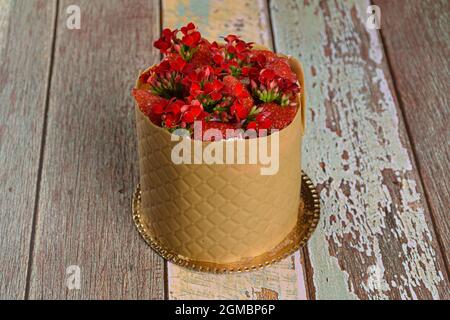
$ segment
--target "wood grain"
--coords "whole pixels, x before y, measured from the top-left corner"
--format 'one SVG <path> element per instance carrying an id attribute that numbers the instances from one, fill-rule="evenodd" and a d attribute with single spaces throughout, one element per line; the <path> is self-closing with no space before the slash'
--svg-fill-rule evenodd
<path id="1" fill-rule="evenodd" d="M 389 60 L 404 115 L 408 125 L 408 130 L 415 153 L 432 214 L 434 218 L 437 234 L 440 241 L 442 250 L 445 255 L 448 269 L 450 258 L 450 221 L 449 217 L 450 199 L 450 172 L 449 168 L 450 158 L 450 131 L 449 127 L 450 119 L 450 67 L 449 59 L 450 53 L 450 1 L 380 1 L 373 2 L 380 6 L 382 14 L 382 26 L 381 30 L 387 55 Z M 401 20 L 397 17 L 401 11 Z"/>
<path id="2" fill-rule="evenodd" d="M 297 253 L 286 259 L 272 266 L 266 268 L 262 270 L 239 274 L 223 275 L 208 274 L 190 271 L 186 269 L 170 264 L 168 267 L 168 277 L 169 299 L 177 300 L 186 299 L 197 299 L 201 300 L 208 299 L 227 300 L 231 299 L 248 300 L 306 300 L 306 296 L 305 285 L 303 277 L 303 272 L 299 251 Z"/>
<path id="3" fill-rule="evenodd" d="M 241 36 L 243 40 L 255 42 L 271 47 L 272 43 L 270 28 L 270 23 L 268 17 L 268 10 L 266 0 L 230 0 L 224 1 L 202 0 L 162 0 L 163 14 L 163 25 L 175 28 L 185 25 L 190 22 L 194 22 L 198 27 L 203 36 L 211 41 L 218 41 L 228 34 L 237 34 Z"/>
<path id="4" fill-rule="evenodd" d="M 151 44 L 159 33 L 159 12 L 158 1 L 137 0 L 133 1 L 108 1 L 60 1 L 59 7 L 55 56 L 51 85 L 47 135 L 44 153 L 41 190 L 37 219 L 30 288 L 30 299 L 151 299 L 164 297 L 163 280 L 163 262 L 141 239 L 134 227 L 130 211 L 131 197 L 137 182 L 137 164 L 134 113 L 134 104 L 130 94 L 138 71 L 159 59 L 159 54 L 151 49 Z M 66 26 L 66 8 L 70 5 L 78 5 L 81 10 L 81 30 L 69 30 Z M 80 266 L 81 273 L 81 290 L 68 290 L 66 284 L 66 268 L 72 265 Z"/>
<path id="5" fill-rule="evenodd" d="M 309 109 L 307 131 L 304 146 L 304 169 L 319 186 L 323 218 L 308 247 L 310 263 L 306 272 L 312 277 L 312 296 L 318 299 L 384 299 L 449 298 L 449 284 L 442 255 L 439 248 L 417 170 L 412 159 L 410 144 L 401 117 L 378 32 L 365 29 L 367 1 L 301 1 L 280 0 L 270 2 L 276 50 L 297 56 L 304 64 Z"/>
<path id="6" fill-rule="evenodd" d="M 44 118 L 48 76 L 49 72 L 55 10 L 54 1 L 43 1 L 26 0 L 20 1 L 0 0 L 0 299 L 23 299 L 25 295 L 30 245 L 36 196 L 36 191 Z"/>
<path id="7" fill-rule="evenodd" d="M 215 275 L 193 272 L 168 263 L 168 286 L 170 299 L 261 299 L 265 298 L 288 299 L 306 299 L 306 290 L 300 256 L 298 253 L 278 264 L 261 271 L 234 275 Z M 191 21 L 197 25 L 204 36 L 210 40 L 219 40 L 228 34 L 237 34 L 247 40 L 259 43 L 271 48 L 272 43 L 268 10 L 266 1 L 231 1 L 165 0 L 163 4 L 163 18 L 164 26 L 173 28 L 181 26 Z"/>

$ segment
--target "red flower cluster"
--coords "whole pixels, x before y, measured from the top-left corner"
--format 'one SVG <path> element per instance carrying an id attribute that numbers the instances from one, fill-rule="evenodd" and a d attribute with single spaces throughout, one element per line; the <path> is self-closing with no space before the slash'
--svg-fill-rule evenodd
<path id="1" fill-rule="evenodd" d="M 212 43 L 203 38 L 192 22 L 178 30 L 164 29 L 160 38 L 153 45 L 165 55 L 163 61 L 142 74 L 140 80 L 144 84 L 144 88 L 132 90 L 140 110 L 155 124 L 171 131 L 181 128 L 192 130 L 195 121 L 203 121 L 203 129 L 214 128 L 221 129 L 225 136 L 225 129 L 282 129 L 291 123 L 298 109 L 296 97 L 300 90 L 296 75 L 292 71 L 286 59 L 266 50 L 253 50 L 253 43 L 245 42 L 235 35 L 227 35 L 224 44 Z"/>

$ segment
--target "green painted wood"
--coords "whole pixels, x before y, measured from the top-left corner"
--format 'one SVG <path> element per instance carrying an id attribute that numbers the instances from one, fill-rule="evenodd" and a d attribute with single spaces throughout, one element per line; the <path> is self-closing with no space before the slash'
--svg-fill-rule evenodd
<path id="1" fill-rule="evenodd" d="M 32 239 L 32 229 L 38 178 L 41 143 L 42 139 L 48 76 L 49 72 L 55 10 L 55 1 L 46 1 L 24 0 L 20 1 L 0 0 L 0 299 L 21 299 L 25 298 L 30 246 Z"/>
<path id="2" fill-rule="evenodd" d="M 66 8 L 74 2 L 67 0 L 59 2 L 55 56 L 51 84 L 47 134 L 44 153 L 41 190 L 36 226 L 36 235 L 30 283 L 30 299 L 162 299 L 164 295 L 163 260 L 152 251 L 139 236 L 131 217 L 131 197 L 138 180 L 138 169 L 133 100 L 130 94 L 139 70 L 159 60 L 159 54 L 150 47 L 159 33 L 159 2 L 143 0 L 129 1 L 110 0 L 106 1 L 76 1 L 81 11 L 81 30 L 69 30 L 66 26 Z M 71 265 L 80 266 L 81 289 L 68 290 L 66 270 Z"/>
<path id="3" fill-rule="evenodd" d="M 449 217 L 450 199 L 450 173 L 449 169 L 450 157 L 449 131 L 450 113 L 450 91 L 449 87 L 450 79 L 450 65 L 449 61 L 450 47 L 450 2 L 445 0 L 441 1 L 380 1 L 376 0 L 375 4 L 379 5 L 382 13 L 382 27 L 381 31 L 403 111 L 408 124 L 408 130 L 418 163 L 418 167 L 420 171 L 440 242 L 441 250 L 446 258 L 448 270 L 450 263 L 450 221 Z M 402 18 L 398 19 L 399 11 Z"/>
<path id="4" fill-rule="evenodd" d="M 271 48 L 272 41 L 268 16 L 267 0 L 229 0 L 225 1 L 203 0 L 162 0 L 163 14 L 163 25 L 173 28 L 178 28 L 190 22 L 194 22 L 198 27 L 203 36 L 212 41 L 223 41 L 223 37 L 230 33 L 240 35 L 244 40 L 254 42 Z"/>
<path id="5" fill-rule="evenodd" d="M 397 102 L 379 34 L 365 28 L 367 1 L 310 1 L 272 0 L 270 6 L 276 49 L 295 56 L 303 62 L 307 87 L 307 130 L 304 145 L 304 169 L 318 185 L 322 207 L 322 220 L 308 247 L 309 255 L 308 275 L 311 279 L 310 291 L 316 299 L 384 299 L 449 298 L 449 284 L 442 255 L 439 249 L 419 175 L 412 156 L 410 144 Z"/>
<path id="6" fill-rule="evenodd" d="M 228 275 L 216 275 L 194 272 L 169 263 L 167 268 L 168 272 L 168 299 L 307 299 L 306 287 L 303 272 L 303 258 L 298 252 L 277 264 L 259 271 Z M 236 34 L 249 41 L 256 42 L 272 49 L 272 42 L 268 9 L 266 0 L 249 1 L 233 0 L 222 1 L 194 0 L 164 0 L 163 5 L 163 18 L 164 26 L 172 28 L 179 27 L 192 21 L 197 25 L 203 36 L 210 40 L 219 40 L 228 34 Z"/>

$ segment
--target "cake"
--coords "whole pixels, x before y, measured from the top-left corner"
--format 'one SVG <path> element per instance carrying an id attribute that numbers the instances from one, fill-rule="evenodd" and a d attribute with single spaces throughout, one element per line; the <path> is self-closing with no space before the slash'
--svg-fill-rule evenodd
<path id="1" fill-rule="evenodd" d="M 226 36 L 224 43 L 208 42 L 191 22 L 180 30 L 165 29 L 154 45 L 165 55 L 161 62 L 140 73 L 132 93 L 136 101 L 136 119 L 139 155 L 141 200 L 141 220 L 154 239 L 167 250 L 186 260 L 225 264 L 248 260 L 275 249 L 296 226 L 300 201 L 301 147 L 305 123 L 305 105 L 302 67 L 294 58 L 274 53 L 260 46 L 245 42 L 235 35 Z"/>

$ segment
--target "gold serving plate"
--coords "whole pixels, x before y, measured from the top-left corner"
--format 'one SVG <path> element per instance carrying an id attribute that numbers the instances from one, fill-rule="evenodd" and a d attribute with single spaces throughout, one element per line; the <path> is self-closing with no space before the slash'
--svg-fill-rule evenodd
<path id="1" fill-rule="evenodd" d="M 318 224 L 320 216 L 320 204 L 318 195 L 315 186 L 306 174 L 302 171 L 301 199 L 298 212 L 298 221 L 296 226 L 281 243 L 271 250 L 263 254 L 250 258 L 234 262 L 224 264 L 193 260 L 181 255 L 163 246 L 148 230 L 141 219 L 140 206 L 141 200 L 140 187 L 138 185 L 134 194 L 132 205 L 133 220 L 139 232 L 148 245 L 161 256 L 168 261 L 180 266 L 186 268 L 196 271 L 221 274 L 247 272 L 260 269 L 273 264 L 289 256 L 304 246 L 311 236 Z"/>

